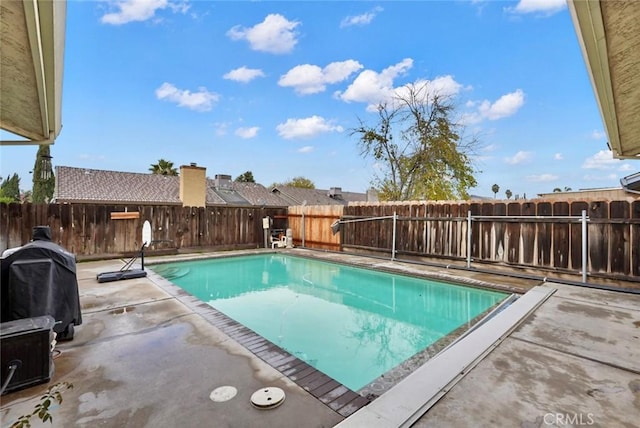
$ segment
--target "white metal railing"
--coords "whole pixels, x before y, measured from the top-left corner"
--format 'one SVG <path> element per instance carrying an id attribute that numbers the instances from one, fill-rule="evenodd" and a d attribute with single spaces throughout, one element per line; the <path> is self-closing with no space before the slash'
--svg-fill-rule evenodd
<path id="1" fill-rule="evenodd" d="M 581 267 L 582 282 L 587 283 L 588 246 L 587 231 L 587 223 L 589 220 L 586 210 L 581 210 L 581 216 L 507 216 L 473 216 L 469 209 L 467 220 L 468 227 L 467 230 L 467 268 L 470 268 L 471 264 L 471 249 L 472 241 L 471 237 L 472 221 L 476 220 L 503 220 L 506 218 L 518 220 L 532 220 L 530 219 L 541 220 L 551 222 L 555 220 L 568 220 L 569 222 L 580 223 L 582 227 L 581 228 L 581 256 L 582 260 Z"/>
<path id="2" fill-rule="evenodd" d="M 470 269 L 472 261 L 472 223 L 483 221 L 503 221 L 524 222 L 531 221 L 552 223 L 558 220 L 562 220 L 569 223 L 581 223 L 581 274 L 583 283 L 587 283 L 588 269 L 588 247 L 587 224 L 589 220 L 586 209 L 582 211 L 580 216 L 494 216 L 472 215 L 469 209 L 466 219 L 467 226 L 466 247 L 466 267 Z M 395 210 L 392 216 L 384 216 L 353 219 L 338 220 L 332 226 L 332 228 L 340 224 L 344 224 L 369 221 L 389 220 L 393 219 L 391 260 L 396 260 L 396 256 L 397 222 L 399 218 Z M 450 217 L 424 217 L 419 220 L 448 221 L 461 221 L 463 217 L 452 218 Z M 304 229 L 302 232 L 304 237 Z"/>

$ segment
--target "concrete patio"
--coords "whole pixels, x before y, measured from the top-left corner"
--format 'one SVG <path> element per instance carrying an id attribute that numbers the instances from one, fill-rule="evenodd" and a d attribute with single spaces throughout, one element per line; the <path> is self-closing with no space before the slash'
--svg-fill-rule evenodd
<path id="1" fill-rule="evenodd" d="M 403 426 L 385 419 L 385 405 L 400 408 L 405 404 L 381 397 L 362 407 L 362 399 L 327 381 L 328 391 L 301 387 L 295 372 L 275 368 L 223 332 L 186 297 L 174 294 L 153 272 L 146 278 L 99 284 L 96 274 L 121 268 L 122 260 L 78 263 L 78 276 L 84 324 L 77 327 L 74 340 L 58 343 L 54 377 L 50 383 L 3 395 L 0 411 L 3 427 L 9 427 L 19 416 L 29 413 L 47 387 L 62 381 L 73 383 L 73 389 L 63 392 L 64 403 L 52 407 L 53 424 L 36 422 L 32 426 L 77 427 L 201 427 L 330 427 L 338 425 L 370 427 L 359 422 L 374 414 L 377 426 Z M 640 410 L 640 295 L 598 290 L 556 283 L 544 284 L 555 292 L 476 364 L 416 421 L 414 426 L 603 426 L 636 426 Z M 445 269 L 326 253 L 315 254 L 326 258 L 414 274 L 429 274 L 447 278 L 457 276 L 471 283 L 494 284 L 500 289 L 523 293 L 541 281 Z M 270 386 L 282 388 L 287 396 L 282 405 L 272 410 L 258 410 L 249 403 L 254 391 Z M 212 391 L 221 386 L 234 386 L 238 394 L 229 400 L 217 402 L 209 398 Z M 181 254 L 170 259 L 195 257 Z M 165 257 L 148 261 L 156 262 L 169 259 Z M 630 288 L 638 284 L 618 284 Z"/>

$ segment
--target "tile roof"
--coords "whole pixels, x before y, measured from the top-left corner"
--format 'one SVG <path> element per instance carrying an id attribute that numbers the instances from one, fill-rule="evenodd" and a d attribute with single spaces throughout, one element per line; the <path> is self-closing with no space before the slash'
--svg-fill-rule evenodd
<path id="1" fill-rule="evenodd" d="M 61 166 L 56 166 L 56 183 L 54 201 L 61 203 L 81 202 L 147 204 L 172 204 L 181 205 L 180 194 L 180 176 L 165 176 L 156 174 L 123 172 Z M 367 201 L 367 194 L 341 191 L 338 196 L 330 197 L 328 190 L 299 188 L 286 186 L 281 186 L 270 190 L 258 183 L 252 183 L 229 181 L 224 188 L 216 188 L 216 179 L 206 178 L 206 205 L 231 205 L 278 206 L 301 205 L 305 200 L 308 205 L 346 205 L 350 202 Z"/>
<path id="2" fill-rule="evenodd" d="M 146 173 L 136 173 L 56 166 L 56 185 L 54 199 L 59 202 L 137 203 L 142 204 L 182 204 L 179 196 L 180 182 L 180 176 L 168 176 Z M 287 202 L 273 194 L 262 185 L 255 183 L 243 183 L 231 182 L 231 189 L 225 190 L 215 190 L 215 180 L 207 178 L 207 190 L 206 201 L 207 205 L 253 205 L 288 206 Z"/>
<path id="3" fill-rule="evenodd" d="M 110 171 L 60 166 L 56 166 L 56 182 L 54 198 L 57 202 L 84 202 L 119 203 L 168 204 L 182 204 L 179 195 L 179 177 L 150 174 Z"/>
<path id="4" fill-rule="evenodd" d="M 329 196 L 330 190 L 301 188 L 286 186 L 279 186 L 272 189 L 273 193 L 288 201 L 290 205 L 301 205 L 305 200 L 307 205 L 346 205 L 350 202 L 363 201 L 367 201 L 367 195 L 363 193 L 349 192 L 339 191 L 339 194 L 333 197 Z"/>
<path id="5" fill-rule="evenodd" d="M 253 205 L 259 206 L 263 205 L 274 206 L 288 206 L 289 204 L 286 200 L 273 193 L 263 185 L 256 183 L 236 182 L 232 182 L 232 188 L 242 195 L 243 197 Z"/>

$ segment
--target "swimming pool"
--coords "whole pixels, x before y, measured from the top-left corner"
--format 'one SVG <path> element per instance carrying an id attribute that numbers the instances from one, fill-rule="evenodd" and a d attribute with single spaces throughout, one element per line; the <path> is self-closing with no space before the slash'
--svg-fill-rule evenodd
<path id="1" fill-rule="evenodd" d="M 245 326 L 354 391 L 359 390 L 393 368 L 472 320 L 504 299 L 505 293 L 376 271 L 301 257 L 271 253 L 257 255 L 229 257 L 153 265 L 154 271 L 192 295 Z"/>

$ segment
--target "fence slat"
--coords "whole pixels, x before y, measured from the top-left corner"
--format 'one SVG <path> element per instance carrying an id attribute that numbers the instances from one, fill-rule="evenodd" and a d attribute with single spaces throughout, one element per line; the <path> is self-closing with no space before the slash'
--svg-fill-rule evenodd
<path id="1" fill-rule="evenodd" d="M 630 242 L 631 242 L 630 254 L 631 260 L 631 269 L 632 275 L 636 277 L 640 276 L 640 201 L 634 201 L 631 206 L 631 219 L 638 221 L 631 224 Z"/>
<path id="2" fill-rule="evenodd" d="M 608 244 L 609 240 L 607 232 L 607 224 L 597 223 L 589 225 L 588 240 L 588 246 L 591 271 L 600 272 L 608 272 L 608 267 L 609 251 Z M 588 213 L 590 219 L 605 219 L 608 215 L 608 202 L 591 202 Z"/>
<path id="3" fill-rule="evenodd" d="M 631 229 L 623 224 L 610 224 L 610 249 L 609 254 L 610 268 L 610 272 L 622 273 L 626 275 L 630 274 L 630 265 L 631 261 L 630 254 L 630 235 Z M 609 217 L 612 219 L 620 219 L 629 218 L 630 214 L 630 208 L 629 204 L 621 201 L 614 201 L 610 203 L 610 213 Z"/>
<path id="4" fill-rule="evenodd" d="M 517 223 L 508 223 L 507 228 L 508 242 L 506 246 L 507 248 L 507 262 L 515 264 L 522 263 L 523 259 L 521 256 L 521 224 Z M 522 215 L 522 205 L 519 203 L 509 203 L 507 207 L 507 216 L 518 216 Z"/>

